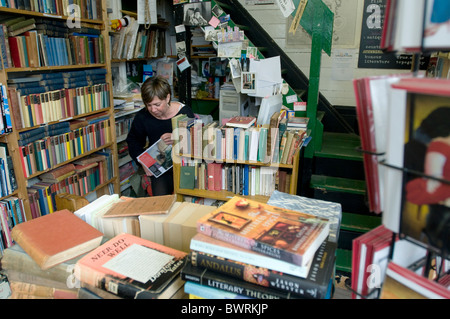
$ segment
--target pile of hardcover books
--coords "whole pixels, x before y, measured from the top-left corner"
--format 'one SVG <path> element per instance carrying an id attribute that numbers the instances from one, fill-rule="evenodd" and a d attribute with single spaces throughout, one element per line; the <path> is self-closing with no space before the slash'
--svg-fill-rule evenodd
<path id="1" fill-rule="evenodd" d="M 185 282 L 185 291 L 192 298 L 223 299 L 243 299 L 247 298 L 270 299 L 283 299 L 306 298 L 322 299 L 329 298 L 335 266 L 336 241 L 329 240 L 330 224 L 328 219 L 305 213 L 263 203 L 241 197 L 235 196 L 223 205 L 198 220 L 197 225 L 197 233 L 191 240 L 191 250 L 187 263 L 180 273 Z"/>

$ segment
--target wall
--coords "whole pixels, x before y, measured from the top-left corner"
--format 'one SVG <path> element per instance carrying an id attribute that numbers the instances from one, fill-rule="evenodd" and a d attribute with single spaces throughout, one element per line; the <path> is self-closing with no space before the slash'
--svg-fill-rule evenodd
<path id="1" fill-rule="evenodd" d="M 358 69 L 359 46 L 361 31 L 362 17 L 364 6 L 364 0 L 323 0 L 335 14 L 333 43 L 331 57 L 323 52 L 322 59 L 320 86 L 320 92 L 334 105 L 356 106 L 353 88 L 352 79 L 368 76 L 404 72 L 408 71 L 380 69 Z M 246 4 L 247 0 L 238 0 L 260 24 L 264 29 L 301 69 L 305 75 L 309 77 L 310 53 L 310 36 L 302 30 L 300 25 L 295 35 L 288 33 L 292 17 L 285 18 L 279 9 L 277 4 L 258 5 Z"/>

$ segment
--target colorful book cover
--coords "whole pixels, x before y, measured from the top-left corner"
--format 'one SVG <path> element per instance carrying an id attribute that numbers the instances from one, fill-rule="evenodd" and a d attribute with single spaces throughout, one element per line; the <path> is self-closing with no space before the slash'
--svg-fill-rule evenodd
<path id="1" fill-rule="evenodd" d="M 123 233 L 113 238 L 87 254 L 78 261 L 75 268 L 75 275 L 81 282 L 110 292 L 123 298 L 134 299 L 149 299 L 156 298 L 179 273 L 184 265 L 187 254 L 181 251 L 129 234 Z"/>
<path id="2" fill-rule="evenodd" d="M 240 247 L 258 252 L 276 258 L 302 266 L 306 265 L 313 257 L 316 251 L 329 234 L 329 225 L 328 220 L 307 214 L 277 207 L 236 196 L 211 213 L 198 220 L 197 226 L 198 232 L 214 238 L 228 242 Z"/>
<path id="3" fill-rule="evenodd" d="M 172 146 L 166 144 L 160 139 L 137 157 L 138 162 L 142 165 L 145 171 L 150 173 L 157 178 L 163 174 L 173 166 L 172 156 L 171 152 L 172 150 Z"/>
<path id="4" fill-rule="evenodd" d="M 252 264 L 242 262 L 232 258 L 224 258 L 216 255 L 196 251 L 192 251 L 191 256 L 192 264 L 195 266 L 217 272 L 257 285 L 291 293 L 294 295 L 311 298 L 325 298 L 334 267 L 336 248 L 337 244 L 325 240 L 316 252 L 315 256 L 311 263 L 295 275 L 273 270 L 271 266 L 280 262 L 266 262 L 265 266 L 259 267 Z"/>
<path id="5" fill-rule="evenodd" d="M 450 221 L 450 126 L 449 122 L 450 114 L 450 81 L 437 79 L 402 79 L 394 88 L 407 90 L 407 95 L 405 109 L 405 126 L 403 152 L 403 179 L 402 198 L 400 218 L 400 232 L 412 240 L 439 251 L 448 256 Z"/>

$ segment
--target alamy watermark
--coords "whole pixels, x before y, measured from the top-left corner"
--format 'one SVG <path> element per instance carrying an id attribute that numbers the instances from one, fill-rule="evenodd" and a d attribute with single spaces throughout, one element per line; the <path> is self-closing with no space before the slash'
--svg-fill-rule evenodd
<path id="1" fill-rule="evenodd" d="M 81 28 L 81 23 L 80 19 L 81 15 L 81 9 L 79 5 L 73 4 L 69 4 L 66 9 L 66 12 L 68 17 L 66 21 L 67 25 L 67 27 L 72 29 L 75 28 Z"/>
<path id="2" fill-rule="evenodd" d="M 270 128 L 267 133 L 267 142 L 266 147 L 261 149 L 261 144 L 252 145 L 251 136 L 251 132 L 249 132 L 249 136 L 246 143 L 238 137 L 235 137 L 234 133 L 227 136 L 225 132 L 222 135 L 225 139 L 232 138 L 232 149 L 223 148 L 223 139 L 219 144 L 217 138 L 217 134 L 210 134 L 206 128 L 201 134 L 201 138 L 191 136 L 192 132 L 185 128 L 175 128 L 172 133 L 174 140 L 173 150 L 175 150 L 174 154 L 183 157 L 190 156 L 196 159 L 202 160 L 208 163 L 214 162 L 221 163 L 230 160 L 242 160 L 253 163 L 259 163 L 273 167 L 278 167 L 280 163 L 279 155 L 282 150 L 279 144 L 281 140 L 279 136 L 280 130 L 277 128 Z M 247 158 L 244 159 L 235 157 L 235 145 L 237 149 L 247 147 Z M 249 154 L 250 148 L 256 148 L 256 160 L 251 158 Z M 174 155 L 173 161 L 178 164 L 181 160 Z M 302 144 L 299 143 L 297 148 L 293 150 L 292 157 Z M 226 154 L 230 149 L 234 154 L 231 156 Z M 289 152 L 290 146 L 286 145 L 284 146 Z M 245 129 L 240 132 L 240 134 L 245 134 Z M 221 157 L 216 156 L 220 153 Z M 221 151 L 225 150 L 225 154 Z"/>

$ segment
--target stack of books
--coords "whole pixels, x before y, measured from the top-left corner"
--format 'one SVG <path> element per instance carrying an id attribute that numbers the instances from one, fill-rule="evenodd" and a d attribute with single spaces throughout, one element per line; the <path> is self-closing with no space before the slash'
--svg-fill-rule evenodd
<path id="1" fill-rule="evenodd" d="M 74 267 L 77 260 L 84 254 L 100 245 L 103 239 L 103 234 L 77 217 L 67 210 L 60 210 L 52 214 L 18 224 L 12 229 L 11 234 L 14 244 L 4 251 L 1 261 L 2 273 L 7 277 L 11 290 L 10 299 L 68 299 L 77 298 L 80 286 L 73 275 Z"/>
<path id="2" fill-rule="evenodd" d="M 176 299 L 184 297 L 183 286 L 184 282 L 179 275 L 181 269 L 185 263 L 186 253 L 136 236 L 123 233 L 111 239 L 87 254 L 77 261 L 76 266 L 75 276 L 86 290 L 90 291 L 91 287 L 124 299 Z"/>
<path id="3" fill-rule="evenodd" d="M 5 250 L 1 260 L 0 283 L 4 281 L 4 275 L 11 291 L 7 297 L 11 299 L 174 299 L 185 298 L 184 281 L 179 274 L 185 262 L 187 253 L 125 232 L 110 238 L 66 208 L 15 226 L 11 233 L 14 244 Z M 96 208 L 88 205 L 83 207 L 92 212 Z M 169 207 L 173 201 L 169 198 L 165 202 Z M 114 212 L 115 216 L 120 212 Z"/>
<path id="4" fill-rule="evenodd" d="M 240 121 L 233 121 L 222 125 L 216 121 L 205 123 L 200 119 L 189 118 L 185 115 L 180 115 L 173 118 L 172 125 L 175 138 L 174 148 L 175 154 L 194 158 L 220 162 L 235 161 L 255 163 L 275 163 L 292 165 L 296 153 L 307 140 L 309 134 L 306 127 L 289 127 L 289 121 L 286 117 L 285 113 L 275 112 L 270 119 L 270 124 L 255 126 L 255 118 L 247 117 L 248 122 Z"/>
<path id="5" fill-rule="evenodd" d="M 329 298 L 335 261 L 336 242 L 328 240 L 330 226 L 327 219 L 235 196 L 226 203 L 197 221 L 197 233 L 191 240 L 189 259 L 180 274 L 185 281 L 185 291 L 192 297 L 215 299 L 232 298 L 237 299 L 248 298 L 273 299 L 312 298 L 316 299 Z"/>

